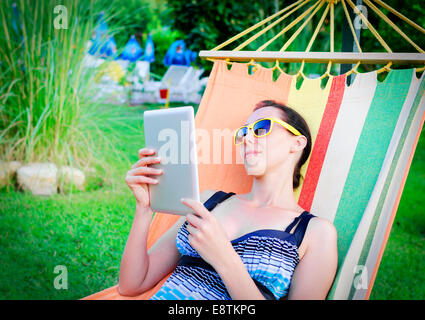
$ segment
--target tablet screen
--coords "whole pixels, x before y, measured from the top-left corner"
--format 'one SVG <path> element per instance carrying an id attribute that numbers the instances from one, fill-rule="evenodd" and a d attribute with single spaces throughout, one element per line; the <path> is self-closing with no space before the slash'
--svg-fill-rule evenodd
<path id="1" fill-rule="evenodd" d="M 149 110 L 144 112 L 144 128 L 146 148 L 153 148 L 161 159 L 161 163 L 149 166 L 163 170 L 164 174 L 154 177 L 159 180 L 157 185 L 149 184 L 149 188 L 151 207 L 153 211 L 180 215 L 185 215 L 192 212 L 190 208 L 180 202 L 180 198 L 188 198 L 200 201 L 198 176 L 197 159 L 194 119 L 194 109 L 191 106 L 175 107 L 167 109 Z"/>

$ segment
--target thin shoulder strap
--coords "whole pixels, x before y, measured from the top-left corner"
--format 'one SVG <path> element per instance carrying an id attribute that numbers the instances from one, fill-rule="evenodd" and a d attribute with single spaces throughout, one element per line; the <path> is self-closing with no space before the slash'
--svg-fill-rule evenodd
<path id="1" fill-rule="evenodd" d="M 311 219 L 312 218 L 316 216 L 305 211 L 300 217 L 301 221 L 300 222 L 297 226 L 294 232 L 294 234 L 298 248 L 300 246 L 304 237 L 308 224 Z"/>
<path id="2" fill-rule="evenodd" d="M 223 191 L 217 191 L 208 199 L 204 202 L 204 206 L 210 211 L 212 211 L 217 205 L 236 193 L 232 192 L 227 193 Z"/>
<path id="3" fill-rule="evenodd" d="M 302 212 L 299 216 L 295 218 L 291 224 L 285 229 L 285 232 L 290 233 L 290 232 L 293 228 L 304 215 L 309 214 L 307 213 L 309 212 L 306 211 Z"/>

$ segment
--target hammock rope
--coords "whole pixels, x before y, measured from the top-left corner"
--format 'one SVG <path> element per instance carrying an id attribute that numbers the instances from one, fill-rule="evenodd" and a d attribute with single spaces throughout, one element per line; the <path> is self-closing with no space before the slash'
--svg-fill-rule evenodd
<path id="1" fill-rule="evenodd" d="M 345 1 L 342 1 L 342 5 L 345 13 L 345 16 L 349 24 L 351 32 L 352 32 L 353 38 L 354 39 L 359 52 L 361 53 L 362 51 L 359 41 L 355 32 L 354 27 L 350 18 L 350 16 L 348 10 L 346 6 Z"/>
<path id="2" fill-rule="evenodd" d="M 383 39 L 377 31 L 372 25 L 369 21 L 363 14 L 354 4 L 351 0 L 341 0 L 343 1 L 347 1 L 347 2 L 351 7 L 354 11 L 361 19 L 367 26 L 369 30 L 370 30 L 375 37 L 386 50 L 387 52 L 392 53 L 392 51 L 388 45 Z"/>
<path id="3" fill-rule="evenodd" d="M 280 50 L 280 52 L 282 52 L 286 50 L 289 46 L 295 39 L 298 35 L 305 27 L 308 23 L 322 6 L 325 2 L 325 0 L 321 0 L 316 3 L 317 7 L 315 9 L 311 14 L 304 22 L 294 33 L 287 41 L 284 45 Z M 294 23 L 299 21 L 298 19 L 293 22 Z M 313 6 L 309 9 L 311 9 L 315 6 Z M 302 18 L 302 16 L 298 17 L 301 18 Z M 286 29 L 285 27 L 284 31 Z"/>
<path id="4" fill-rule="evenodd" d="M 297 7 L 279 19 L 272 23 L 267 27 L 251 37 L 242 44 L 234 49 L 234 51 L 239 51 L 246 46 L 255 40 L 269 30 L 278 23 L 280 22 L 290 15 L 290 14 L 310 1 L 311 0 L 307 0 L 307 1 L 301 4 Z M 301 20 L 315 7 L 321 2 L 324 0 L 319 0 L 317 3 L 312 6 L 299 16 L 285 28 L 274 37 L 272 38 L 272 42 L 279 37 L 289 30 Z"/>
<path id="5" fill-rule="evenodd" d="M 249 28 L 245 30 L 226 41 L 212 49 L 212 51 L 216 51 L 221 49 L 222 48 L 235 41 L 247 34 L 275 18 L 276 17 L 300 3 L 306 3 L 310 1 L 311 0 L 298 0 L 298 1 L 267 18 L 261 21 Z"/>
<path id="6" fill-rule="evenodd" d="M 309 43 L 305 51 L 308 52 L 309 52 L 319 32 L 322 27 L 323 23 L 325 20 L 327 16 L 328 11 L 329 13 L 330 4 L 328 4 L 317 26 Z"/>
<path id="7" fill-rule="evenodd" d="M 282 30 L 271 39 L 268 41 L 263 45 L 259 47 L 256 51 L 262 51 L 279 37 L 283 36 L 284 33 L 290 29 L 300 20 L 314 8 L 314 6 L 318 4 L 320 2 L 317 2 L 317 3 L 308 9 L 303 15 L 299 17 L 289 25 L 285 28 Z M 302 5 L 303 5 L 309 2 L 311 0 L 308 0 L 301 4 Z M 249 41 L 252 37 L 249 39 L 248 39 Z M 286 14 L 285 17 L 286 19 Z"/>
<path id="8" fill-rule="evenodd" d="M 420 26 L 381 0 L 364 0 L 363 2 L 406 41 L 415 48 L 419 55 L 414 53 L 406 53 L 402 56 L 398 53 L 394 53 L 376 29 L 362 12 L 355 5 L 352 0 L 299 0 L 241 32 L 209 51 L 201 51 L 199 57 L 213 61 L 224 59 L 228 64 L 249 60 L 248 65 L 254 67 L 254 71 L 259 67 L 265 68 L 254 60 L 275 62 L 272 70 L 283 71 L 278 63 L 283 62 L 301 62 L 300 68 L 296 75 L 307 78 L 303 72 L 304 67 L 306 62 L 323 63 L 324 58 L 313 55 L 302 55 L 302 53 L 309 53 L 329 13 L 330 27 L 330 42 L 329 55 L 325 55 L 328 65 L 325 73 L 319 79 L 331 76 L 330 72 L 333 63 L 355 63 L 352 69 L 346 72 L 347 76 L 353 73 L 358 73 L 357 69 L 360 63 L 386 63 L 386 65 L 375 72 L 379 73 L 389 72 L 393 63 L 411 63 L 420 64 L 424 63 L 424 67 L 415 68 L 417 73 L 425 70 L 425 51 L 418 45 L 385 14 L 376 5 L 387 10 L 425 35 L 425 29 Z M 335 7 L 340 2 L 351 32 L 358 51 L 356 55 L 340 58 L 340 52 L 335 52 Z M 347 3 L 359 19 L 364 23 L 386 52 L 376 58 L 363 51 L 358 38 L 348 10 Z M 300 53 L 299 60 L 285 54 L 290 46 L 313 18 L 327 2 L 324 10 L 305 51 Z M 304 13 L 296 13 L 296 18 L 254 51 L 241 51 L 246 47 L 297 11 L 305 7 Z M 303 20 L 305 19 L 275 55 L 272 51 L 263 51 L 270 45 Z M 219 51 L 223 48 L 235 42 L 253 31 L 257 31 L 231 51 Z M 306 4 L 312 4 L 307 9 Z"/>
<path id="9" fill-rule="evenodd" d="M 399 12 L 382 1 L 380 0 L 374 0 L 374 1 L 382 6 L 386 9 L 406 22 L 419 31 L 425 34 L 425 29 L 418 25 L 414 22 Z"/>
<path id="10" fill-rule="evenodd" d="M 425 51 L 422 49 L 415 43 L 398 27 L 374 5 L 368 0 L 364 0 L 365 3 L 374 11 L 388 24 L 416 49 L 419 52 L 424 53 Z"/>

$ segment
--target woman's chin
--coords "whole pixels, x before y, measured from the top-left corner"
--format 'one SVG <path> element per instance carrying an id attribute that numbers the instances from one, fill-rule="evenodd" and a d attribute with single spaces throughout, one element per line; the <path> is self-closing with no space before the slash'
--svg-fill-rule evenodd
<path id="1" fill-rule="evenodd" d="M 245 168 L 247 175 L 252 176 L 261 176 L 264 174 L 265 170 L 265 169 L 263 166 L 259 165 L 250 165 L 246 163 L 245 164 Z"/>
<path id="2" fill-rule="evenodd" d="M 249 155 L 244 158 L 244 163 L 245 169 L 248 175 L 253 176 L 260 176 L 264 174 L 266 166 L 266 159 L 259 155 Z"/>

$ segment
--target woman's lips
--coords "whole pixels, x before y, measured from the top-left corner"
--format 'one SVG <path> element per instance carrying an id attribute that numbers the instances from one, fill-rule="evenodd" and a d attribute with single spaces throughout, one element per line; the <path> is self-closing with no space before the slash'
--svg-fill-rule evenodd
<path id="1" fill-rule="evenodd" d="M 256 155 L 260 153 L 259 151 L 249 151 L 245 153 L 245 157 L 246 157 L 250 155 Z"/>

